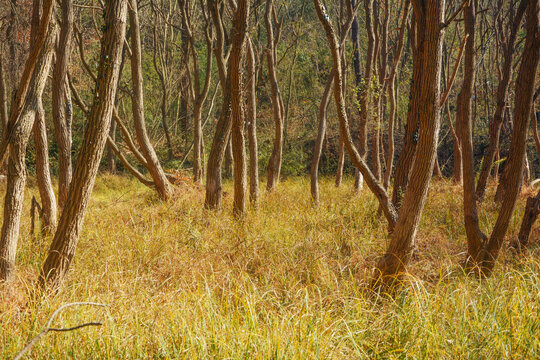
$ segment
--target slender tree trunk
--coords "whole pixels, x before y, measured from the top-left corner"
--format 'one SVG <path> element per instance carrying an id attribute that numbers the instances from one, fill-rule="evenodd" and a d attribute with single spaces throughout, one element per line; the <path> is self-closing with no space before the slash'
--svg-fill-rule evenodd
<path id="1" fill-rule="evenodd" d="M 36 175 L 38 187 L 42 204 L 42 211 L 43 215 L 42 220 L 42 233 L 47 234 L 53 233 L 56 228 L 57 218 L 57 205 L 49 169 L 49 160 L 47 134 L 45 114 L 41 98 L 41 94 L 39 94 L 35 115 L 35 119 L 33 129 L 33 133 L 35 146 L 36 166 Z"/>
<path id="2" fill-rule="evenodd" d="M 54 288 L 58 287 L 68 269 L 74 254 L 88 204 L 106 142 L 112 116 L 118 82 L 122 48 L 125 32 L 127 13 L 127 0 L 108 0 L 105 6 L 105 30 L 102 40 L 100 60 L 98 70 L 101 80 L 97 82 L 96 95 L 90 111 L 88 123 L 65 206 L 55 235 L 40 275 L 40 283 L 44 286 L 48 285 Z"/>
<path id="3" fill-rule="evenodd" d="M 319 192 L 318 181 L 319 165 L 326 133 L 327 125 L 327 111 L 331 96 L 334 76 L 334 68 L 329 77 L 319 106 L 318 119 L 318 132 L 311 164 L 311 193 L 313 201 L 317 206 L 319 203 Z"/>
<path id="4" fill-rule="evenodd" d="M 343 176 L 343 172 L 345 160 L 345 146 L 343 141 L 340 136 L 339 141 L 338 162 L 338 164 L 336 174 L 335 185 L 336 187 L 340 187 L 342 182 Z"/>
<path id="5" fill-rule="evenodd" d="M 275 127 L 275 135 L 273 149 L 268 163 L 267 172 L 267 190 L 272 191 L 279 182 L 282 158 L 283 136 L 283 122 L 284 112 L 282 100 L 277 78 L 276 69 L 276 38 L 274 34 L 273 26 L 272 22 L 273 0 L 267 0 L 266 7 L 265 20 L 267 35 L 267 47 L 266 51 L 272 95 L 273 112 Z M 278 26 L 278 34 L 280 30 L 279 23 Z"/>
<path id="6" fill-rule="evenodd" d="M 58 202 L 61 211 L 64 207 L 72 176 L 72 160 L 71 156 L 72 140 L 72 106 L 67 77 L 68 66 L 69 66 L 72 43 L 74 14 L 73 11 L 72 0 L 61 0 L 61 5 L 62 13 L 60 27 L 60 34 L 56 50 L 56 61 L 54 67 L 52 79 L 52 114 L 56 140 L 58 145 Z"/>
<path id="7" fill-rule="evenodd" d="M 156 189 L 161 199 L 166 200 L 171 197 L 171 192 L 170 185 L 148 136 L 146 129 L 144 110 L 143 79 L 142 68 L 142 55 L 138 13 L 137 4 L 137 0 L 130 0 L 129 12 L 131 35 L 131 71 L 133 88 L 132 103 L 132 109 L 137 139 L 142 153 L 146 161 L 147 167 L 153 180 Z"/>
<path id="8" fill-rule="evenodd" d="M 257 118 L 256 75 L 256 60 L 252 42 L 250 38 L 248 38 L 247 45 L 247 62 L 248 86 L 247 99 L 248 103 L 247 110 L 248 137 L 249 141 L 250 179 L 250 201 L 256 206 L 258 205 L 259 191 L 258 158 L 257 131 Z"/>
<path id="9" fill-rule="evenodd" d="M 411 109 L 418 117 L 419 128 L 418 151 L 411 172 L 410 183 L 404 196 L 403 201 L 390 243 L 385 255 L 378 262 L 374 281 L 374 285 L 378 285 L 382 282 L 393 281 L 395 276 L 405 271 L 411 257 L 418 226 L 427 195 L 435 161 L 438 135 L 440 124 L 440 107 L 439 103 L 442 49 L 442 41 L 444 37 L 444 31 L 441 25 L 444 20 L 445 1 L 433 0 L 420 1 L 412 0 L 417 29 L 417 41 L 418 57 L 415 66 L 421 66 L 416 72 L 422 85 L 416 88 L 417 92 L 412 92 Z"/>

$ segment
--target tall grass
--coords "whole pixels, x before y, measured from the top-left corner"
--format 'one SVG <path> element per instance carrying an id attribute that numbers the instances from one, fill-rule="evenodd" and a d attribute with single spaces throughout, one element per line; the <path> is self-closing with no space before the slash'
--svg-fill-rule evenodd
<path id="1" fill-rule="evenodd" d="M 505 251 L 492 278 L 481 281 L 464 275 L 459 266 L 466 248 L 462 221 L 461 190 L 447 182 L 433 183 L 418 235 L 413 262 L 410 267 L 411 283 L 392 297 L 368 293 L 365 284 L 377 257 L 383 252 L 387 242 L 386 223 L 377 213 L 377 202 L 367 190 L 360 196 L 353 195 L 351 178 L 336 190 L 331 179 L 322 181 L 320 208 L 311 205 L 307 179 L 293 179 L 283 182 L 275 192 L 263 195 L 259 209 L 252 210 L 239 222 L 231 214 L 232 188 L 227 183 L 224 210 L 220 212 L 203 211 L 203 189 L 182 185 L 169 203 L 160 202 L 153 193 L 136 182 L 113 176 L 101 176 L 98 180 L 84 228 L 69 275 L 59 293 L 34 300 L 31 294 L 51 238 L 30 238 L 26 204 L 17 260 L 17 277 L 14 283 L 0 286 L 0 356 L 10 359 L 42 328 L 53 311 L 66 302 L 91 301 L 109 304 L 109 308 L 77 308 L 66 311 L 56 322 L 57 327 L 98 320 L 105 322 L 101 328 L 87 328 L 68 333 L 47 335 L 31 352 L 30 357 L 38 359 L 90 358 L 99 359 L 153 358 L 158 359 L 309 359 L 313 358 L 426 359 L 528 359 L 540 357 L 540 254 L 535 245 L 523 256 Z M 485 231 L 490 230 L 495 220 L 496 205 L 488 202 L 481 207 L 480 218 Z M 516 236 L 524 204 L 520 202 L 508 236 Z"/>

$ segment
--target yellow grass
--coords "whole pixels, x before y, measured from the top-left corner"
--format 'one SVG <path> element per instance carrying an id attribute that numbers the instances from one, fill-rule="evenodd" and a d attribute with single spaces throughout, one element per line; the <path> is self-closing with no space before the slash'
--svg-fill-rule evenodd
<path id="1" fill-rule="evenodd" d="M 383 253 L 387 240 L 385 219 L 377 215 L 377 203 L 367 189 L 360 197 L 352 195 L 352 180 L 348 178 L 340 189 L 334 188 L 332 179 L 322 181 L 320 209 L 314 208 L 310 201 L 308 179 L 293 179 L 282 182 L 274 193 L 262 195 L 260 208 L 249 212 L 243 220 L 237 221 L 231 215 L 231 186 L 227 183 L 224 211 L 216 212 L 202 210 L 203 190 L 186 185 L 180 186 L 172 202 L 161 203 L 152 192 L 135 181 L 113 176 L 101 176 L 98 180 L 71 270 L 61 291 L 56 295 L 32 300 L 31 293 L 51 238 L 31 238 L 29 234 L 28 200 L 25 209 L 14 284 L 0 285 L 0 357 L 10 359 L 44 327 L 51 313 L 63 304 L 76 301 L 90 301 L 109 304 L 107 309 L 79 307 L 67 310 L 53 325 L 59 327 L 99 320 L 104 322 L 103 327 L 82 329 L 68 333 L 51 333 L 41 340 L 30 353 L 30 358 L 43 359 L 77 358 L 82 359 L 176 359 L 309 359 L 313 358 L 356 359 L 497 359 L 501 358 L 528 359 L 540 357 L 540 263 L 535 232 L 531 249 L 524 255 L 514 255 L 505 249 L 493 277 L 482 282 L 465 276 L 459 266 L 466 249 L 461 207 L 461 190 L 448 182 L 434 182 L 423 216 L 413 262 L 410 267 L 411 283 L 392 298 L 367 292 L 364 284 L 377 257 Z M 482 205 L 480 217 L 483 229 L 490 229 L 495 220 L 496 206 L 489 202 Z M 522 199 L 511 225 L 509 238 L 517 233 L 523 205 Z M 27 194 L 37 192 L 31 184 Z"/>

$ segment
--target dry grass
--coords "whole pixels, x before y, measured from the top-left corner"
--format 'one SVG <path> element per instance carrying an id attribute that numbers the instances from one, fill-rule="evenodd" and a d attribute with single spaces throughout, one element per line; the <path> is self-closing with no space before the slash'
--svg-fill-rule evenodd
<path id="1" fill-rule="evenodd" d="M 493 277 L 483 282 L 464 276 L 458 264 L 464 258 L 465 243 L 461 207 L 461 190 L 446 181 L 433 184 L 420 229 L 413 263 L 410 268 L 411 284 L 392 298 L 370 294 L 365 290 L 366 275 L 386 246 L 385 221 L 376 214 L 377 205 L 373 196 L 366 191 L 359 198 L 352 195 L 350 179 L 339 189 L 334 188 L 331 179 L 322 182 L 322 205 L 317 209 L 311 205 L 307 179 L 294 179 L 283 182 L 275 193 L 263 195 L 260 209 L 250 211 L 244 219 L 237 221 L 231 215 L 231 195 L 226 196 L 223 212 L 213 212 L 202 210 L 203 190 L 183 184 L 169 204 L 158 201 L 151 191 L 132 180 L 111 176 L 101 176 L 98 180 L 71 271 L 61 291 L 54 296 L 33 300 L 30 295 L 50 240 L 30 238 L 26 206 L 17 261 L 17 279 L 13 284 L 0 286 L 0 356 L 10 359 L 43 327 L 51 313 L 62 304 L 75 301 L 91 301 L 109 304 L 109 309 L 74 309 L 65 313 L 56 323 L 68 326 L 101 318 L 105 326 L 69 333 L 48 335 L 31 352 L 31 358 L 47 359 L 74 358 L 116 359 L 135 358 L 211 358 L 282 359 L 333 358 L 405 359 L 414 358 L 528 359 L 540 357 L 540 253 L 534 244 L 526 255 L 517 256 L 505 251 Z M 490 229 L 495 220 L 495 204 L 487 203 L 482 206 L 480 217 L 484 229 Z M 523 205 L 521 201 L 508 236 L 516 236 Z"/>

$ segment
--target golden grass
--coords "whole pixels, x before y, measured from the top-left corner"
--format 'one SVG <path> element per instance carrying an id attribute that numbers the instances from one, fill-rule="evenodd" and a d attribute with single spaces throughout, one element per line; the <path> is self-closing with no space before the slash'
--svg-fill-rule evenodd
<path id="1" fill-rule="evenodd" d="M 227 195 L 222 213 L 202 210 L 203 190 L 184 185 L 180 187 L 171 202 L 161 203 L 152 192 L 135 181 L 106 175 L 98 179 L 77 252 L 68 277 L 58 294 L 34 301 L 30 294 L 51 239 L 32 239 L 29 235 L 28 203 L 25 209 L 17 260 L 17 279 L 10 285 L 0 285 L 0 356 L 10 359 L 42 328 L 53 311 L 66 302 L 91 301 L 109 304 L 109 308 L 77 308 L 66 311 L 54 324 L 68 326 L 87 321 L 102 320 L 105 326 L 60 334 L 48 334 L 32 351 L 29 357 L 38 359 L 85 358 L 100 359 L 152 358 L 221 359 L 300 359 L 323 358 L 409 359 L 424 358 L 460 359 L 540 358 L 540 262 L 538 249 L 534 244 L 528 254 L 516 256 L 505 250 L 492 278 L 481 282 L 464 275 L 459 266 L 466 248 L 461 207 L 461 190 L 447 181 L 433 183 L 420 228 L 413 262 L 410 267 L 411 283 L 392 298 L 370 294 L 365 289 L 366 276 L 386 246 L 385 221 L 376 214 L 377 203 L 367 189 L 359 198 L 352 194 L 350 178 L 337 190 L 330 179 L 322 181 L 320 209 L 311 205 L 307 179 L 285 180 L 274 193 L 262 195 L 260 209 L 251 211 L 239 222 L 231 214 L 231 195 Z M 496 205 L 488 202 L 482 205 L 480 217 L 484 229 L 490 229 L 495 220 Z M 510 228 L 510 237 L 517 233 L 524 204 L 521 200 Z M 36 193 L 31 185 L 28 193 Z"/>

